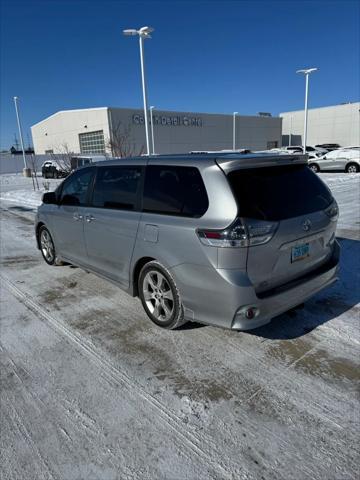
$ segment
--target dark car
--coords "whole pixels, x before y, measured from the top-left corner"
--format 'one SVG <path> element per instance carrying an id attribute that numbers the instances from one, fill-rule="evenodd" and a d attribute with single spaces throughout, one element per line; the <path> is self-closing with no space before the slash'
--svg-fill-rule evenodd
<path id="1" fill-rule="evenodd" d="M 335 143 L 327 143 L 323 144 L 315 145 L 315 147 L 320 148 L 326 149 L 328 152 L 341 148 L 339 144 Z"/>
<path id="2" fill-rule="evenodd" d="M 50 160 L 43 162 L 42 169 L 42 176 L 45 178 L 63 178 L 67 176 L 69 172 L 67 172 L 59 167 L 59 165 L 55 162 L 51 160 Z"/>

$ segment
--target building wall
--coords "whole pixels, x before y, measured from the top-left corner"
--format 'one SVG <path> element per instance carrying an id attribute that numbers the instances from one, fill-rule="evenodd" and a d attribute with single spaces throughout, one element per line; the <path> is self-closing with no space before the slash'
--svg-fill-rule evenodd
<path id="1" fill-rule="evenodd" d="M 61 111 L 54 114 L 31 127 L 31 130 L 35 152 L 37 154 L 45 154 L 46 151 L 53 150 L 53 153 L 65 153 L 65 150 L 76 153 L 80 153 L 79 134 L 84 133 L 88 133 L 93 131 L 104 130 L 105 144 L 109 142 L 110 135 L 108 117 L 108 108 L 100 108 L 75 110 Z"/>
<path id="2" fill-rule="evenodd" d="M 80 153 L 79 134 L 100 130 L 104 131 L 105 143 L 108 144 L 111 130 L 111 142 L 116 143 L 122 143 L 122 149 L 131 154 L 145 153 L 146 147 L 143 111 L 139 109 L 105 108 L 95 109 L 73 110 L 59 112 L 38 123 L 31 128 L 34 146 L 36 154 L 43 154 L 51 149 L 55 153 L 63 153 L 65 144 L 70 152 Z M 156 153 L 181 153 L 196 150 L 209 150 L 232 149 L 233 121 L 232 115 L 209 114 L 188 112 L 162 111 L 154 111 L 154 136 Z M 281 143 L 281 118 L 253 116 L 236 116 L 236 147 L 257 150 L 266 149 L 269 142 L 278 142 L 279 147 Z M 107 153 L 115 155 L 119 154 L 107 147 Z M 148 132 L 151 136 L 150 124 Z"/>
<path id="3" fill-rule="evenodd" d="M 309 145 L 328 143 L 337 143 L 343 146 L 360 145 L 360 125 L 359 121 L 360 115 L 360 102 L 355 103 L 318 108 L 308 109 L 308 120 L 307 143 Z M 286 112 L 279 114 L 283 119 L 283 145 L 289 145 L 289 134 L 292 133 L 292 145 L 302 145 L 304 122 L 304 110 L 300 111 Z"/>
<path id="4" fill-rule="evenodd" d="M 187 112 L 153 110 L 154 123 L 154 140 L 156 153 L 182 153 L 194 150 L 209 150 L 232 149 L 233 137 L 233 115 L 210 114 Z M 279 147 L 281 143 L 281 118 L 250 116 L 236 116 L 236 148 L 247 148 L 257 150 L 266 149 L 269 142 L 278 142 Z M 146 149 L 144 119 L 142 110 L 110 108 L 110 120 L 112 130 L 123 132 L 127 129 L 129 133 L 129 143 L 134 147 L 137 154 Z M 151 139 L 151 130 L 149 124 L 149 134 Z"/>

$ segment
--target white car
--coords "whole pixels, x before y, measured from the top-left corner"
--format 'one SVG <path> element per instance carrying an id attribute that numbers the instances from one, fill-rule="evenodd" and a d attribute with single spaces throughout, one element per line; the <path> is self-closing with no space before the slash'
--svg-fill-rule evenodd
<path id="1" fill-rule="evenodd" d="M 311 146 L 307 145 L 309 146 L 306 146 L 306 153 L 311 154 L 315 154 L 313 155 L 320 156 L 326 154 L 328 151 L 324 148 L 317 147 Z M 303 147 L 301 146 L 288 146 L 283 148 L 290 153 L 302 153 L 303 151 Z"/>
<path id="2" fill-rule="evenodd" d="M 344 171 L 350 173 L 355 173 L 360 171 L 360 147 L 354 147 L 350 148 L 344 148 L 336 150 L 329 152 L 322 156 L 318 158 L 309 158 L 308 163 L 309 167 L 315 172 L 324 171 Z"/>

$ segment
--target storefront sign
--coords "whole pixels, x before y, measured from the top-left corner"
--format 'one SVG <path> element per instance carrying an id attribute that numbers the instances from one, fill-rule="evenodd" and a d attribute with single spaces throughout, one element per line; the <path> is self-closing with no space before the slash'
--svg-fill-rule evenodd
<path id="1" fill-rule="evenodd" d="M 153 115 L 153 119 L 154 125 L 173 126 L 189 126 L 202 127 L 202 120 L 200 117 L 180 116 L 173 116 Z M 134 114 L 132 118 L 133 124 L 138 125 L 144 125 L 144 119 L 143 115 Z M 149 117 L 149 123 L 151 123 L 151 119 Z"/>

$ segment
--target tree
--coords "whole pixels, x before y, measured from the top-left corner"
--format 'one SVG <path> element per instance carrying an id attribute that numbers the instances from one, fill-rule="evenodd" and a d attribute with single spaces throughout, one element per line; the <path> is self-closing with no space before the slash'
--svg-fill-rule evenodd
<path id="1" fill-rule="evenodd" d="M 74 155 L 74 152 L 70 151 L 69 147 L 67 143 L 63 143 L 59 149 L 60 153 L 54 154 L 50 154 L 51 159 L 58 167 L 61 171 L 69 174 L 72 170 L 71 159 Z"/>
<path id="2" fill-rule="evenodd" d="M 144 146 L 143 144 L 138 152 L 136 148 L 136 144 L 131 134 L 131 126 L 129 123 L 127 127 L 123 126 L 121 121 L 119 121 L 116 126 L 112 129 L 108 145 L 114 157 L 124 157 L 141 156 L 144 152 Z"/>

